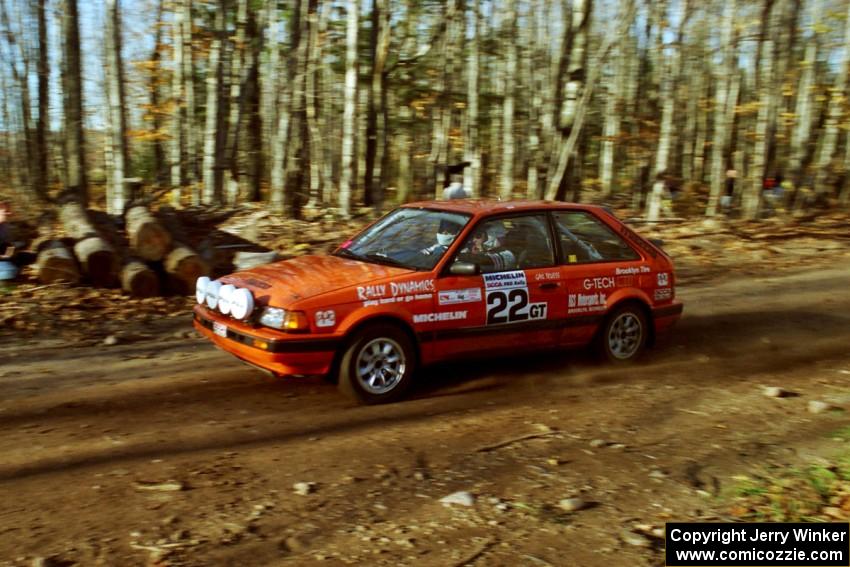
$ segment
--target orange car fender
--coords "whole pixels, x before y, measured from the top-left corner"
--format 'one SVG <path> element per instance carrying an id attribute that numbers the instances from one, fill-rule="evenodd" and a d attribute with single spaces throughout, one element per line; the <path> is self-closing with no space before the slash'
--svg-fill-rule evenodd
<path id="1" fill-rule="evenodd" d="M 631 287 L 618 289 L 609 295 L 606 306 L 606 312 L 610 312 L 619 305 L 627 301 L 637 301 L 645 307 L 647 317 L 651 320 L 651 314 L 652 300 L 643 290 Z"/>

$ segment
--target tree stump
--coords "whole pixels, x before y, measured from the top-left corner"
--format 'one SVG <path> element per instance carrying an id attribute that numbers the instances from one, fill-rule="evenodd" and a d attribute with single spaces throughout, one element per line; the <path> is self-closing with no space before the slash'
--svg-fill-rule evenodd
<path id="1" fill-rule="evenodd" d="M 122 269 L 120 278 L 123 290 L 132 296 L 144 298 L 156 296 L 160 294 L 160 283 L 157 274 L 152 270 L 143 262 L 137 259 L 132 258 L 127 260 Z"/>
<path id="2" fill-rule="evenodd" d="M 76 260 L 70 250 L 60 240 L 49 240 L 42 243 L 39 247 L 36 263 L 38 281 L 43 284 L 50 284 L 58 282 L 64 282 L 75 284 L 79 282 L 80 275 Z"/>
<path id="3" fill-rule="evenodd" d="M 170 287 L 176 294 L 187 295 L 193 293 L 197 278 L 208 274 L 208 268 L 206 264 L 196 252 L 184 244 L 176 243 L 174 249 L 165 257 L 164 266 L 169 278 Z"/>
<path id="4" fill-rule="evenodd" d="M 172 236 L 151 214 L 145 206 L 136 204 L 127 209 L 125 216 L 126 230 L 132 250 L 143 260 L 152 261 L 158 261 L 163 259 L 171 248 L 172 242 Z"/>

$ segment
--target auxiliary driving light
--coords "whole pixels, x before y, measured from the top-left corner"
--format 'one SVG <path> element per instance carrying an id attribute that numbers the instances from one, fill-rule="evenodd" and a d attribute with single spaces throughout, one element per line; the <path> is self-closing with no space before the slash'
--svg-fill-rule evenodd
<path id="1" fill-rule="evenodd" d="M 206 292 L 206 288 L 210 282 L 210 278 L 206 276 L 203 276 L 196 279 L 196 299 L 198 304 L 202 304 L 205 302 Z"/>
<path id="2" fill-rule="evenodd" d="M 236 287 L 231 284 L 226 284 L 221 287 L 219 293 L 218 308 L 221 313 L 226 315 L 230 313 L 231 309 L 231 299 L 233 294 L 236 290 Z"/>
<path id="3" fill-rule="evenodd" d="M 243 320 L 249 317 L 254 308 L 254 302 L 252 294 L 248 289 L 240 288 L 236 288 L 230 295 L 230 313 L 234 318 Z"/>
<path id="4" fill-rule="evenodd" d="M 207 306 L 211 309 L 216 309 L 219 299 L 219 295 L 222 284 L 217 281 L 211 281 L 206 287 L 206 294 L 205 299 Z"/>

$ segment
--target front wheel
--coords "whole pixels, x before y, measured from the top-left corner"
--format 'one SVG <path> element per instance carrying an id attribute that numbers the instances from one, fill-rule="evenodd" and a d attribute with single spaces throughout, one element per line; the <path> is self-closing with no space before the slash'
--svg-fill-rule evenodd
<path id="1" fill-rule="evenodd" d="M 647 318 L 642 309 L 635 305 L 629 304 L 615 310 L 607 317 L 598 337 L 597 347 L 602 358 L 608 361 L 616 363 L 629 363 L 639 358 L 646 346 L 649 331 Z"/>
<path id="2" fill-rule="evenodd" d="M 411 385 L 416 365 L 415 351 L 412 342 L 405 332 L 395 326 L 386 324 L 380 324 L 367 327 L 356 334 L 346 350 L 340 362 L 338 388 L 346 395 L 366 404 L 390 403 L 402 398 Z"/>

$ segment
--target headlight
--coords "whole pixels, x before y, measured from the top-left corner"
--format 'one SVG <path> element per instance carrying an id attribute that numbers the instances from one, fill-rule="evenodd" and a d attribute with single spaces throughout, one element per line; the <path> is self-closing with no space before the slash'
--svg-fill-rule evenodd
<path id="1" fill-rule="evenodd" d="M 288 311 L 284 309 L 270 307 L 266 307 L 260 316 L 259 321 L 262 325 L 281 330 L 291 332 L 305 331 L 309 329 L 309 322 L 305 313 L 301 311 Z"/>
<path id="2" fill-rule="evenodd" d="M 254 310 L 254 302 L 252 294 L 248 289 L 240 288 L 236 288 L 230 295 L 230 313 L 234 318 L 243 320 L 248 318 Z"/>
<path id="3" fill-rule="evenodd" d="M 206 290 L 205 299 L 207 306 L 211 309 L 216 309 L 218 303 L 220 290 L 222 286 L 221 282 L 215 281 L 210 281 L 206 286 Z"/>
<path id="4" fill-rule="evenodd" d="M 210 282 L 210 278 L 206 276 L 202 276 L 197 279 L 196 284 L 196 299 L 198 304 L 203 304 L 205 300 L 206 294 L 206 288 Z"/>
<path id="5" fill-rule="evenodd" d="M 259 321 L 262 325 L 282 330 L 284 326 L 284 322 L 286 314 L 286 310 L 272 307 L 266 307 L 262 312 Z"/>
<path id="6" fill-rule="evenodd" d="M 218 308 L 221 313 L 226 315 L 230 313 L 231 307 L 231 299 L 233 294 L 236 290 L 235 286 L 229 284 L 225 284 L 220 288 L 219 295 Z"/>

